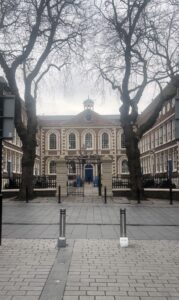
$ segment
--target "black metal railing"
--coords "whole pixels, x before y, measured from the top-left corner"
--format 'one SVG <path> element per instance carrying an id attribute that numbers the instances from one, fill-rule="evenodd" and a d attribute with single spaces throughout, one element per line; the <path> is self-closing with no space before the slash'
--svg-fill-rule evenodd
<path id="1" fill-rule="evenodd" d="M 34 176 L 33 179 L 33 187 L 36 188 L 56 188 L 56 175 L 49 175 L 47 176 L 43 175 L 45 176 Z M 3 188 L 8 189 L 18 189 L 20 188 L 22 179 L 20 174 L 13 175 L 11 178 L 3 178 L 5 183 L 3 187 Z"/>
<path id="2" fill-rule="evenodd" d="M 126 188 L 130 188 L 130 180 L 127 178 L 112 177 L 112 187 L 113 189 L 117 188 L 115 189 L 120 188 L 118 189 Z"/>
<path id="3" fill-rule="evenodd" d="M 143 178 L 143 187 L 146 188 L 170 188 L 171 185 L 173 187 L 171 188 L 176 188 L 176 187 L 178 184 L 177 183 L 179 180 L 178 176 L 175 176 L 170 178 L 169 179 L 167 175 L 159 175 L 161 174 L 153 176 L 148 176 L 144 175 Z"/>
<path id="4" fill-rule="evenodd" d="M 158 174 L 160 175 L 150 176 L 148 176 L 144 175 L 142 179 L 144 188 L 170 188 L 171 185 L 173 189 L 179 186 L 179 176 L 177 175 L 171 177 L 173 178 L 169 179 L 167 176 Z M 130 179 L 128 178 L 126 178 L 112 177 L 112 188 L 115 189 L 130 188 Z"/>

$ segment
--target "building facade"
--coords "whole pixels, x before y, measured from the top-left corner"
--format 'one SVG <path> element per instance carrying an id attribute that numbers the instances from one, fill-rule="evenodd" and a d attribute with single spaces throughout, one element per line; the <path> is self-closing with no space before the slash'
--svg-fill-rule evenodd
<path id="1" fill-rule="evenodd" d="M 88 98 L 84 103 L 84 110 L 75 116 L 39 116 L 40 144 L 40 153 L 41 167 L 40 172 L 41 174 L 52 175 L 56 173 L 56 163 L 60 156 L 64 156 L 72 159 L 81 155 L 96 156 L 101 159 L 104 155 L 108 155 L 113 159 L 112 170 L 113 175 L 124 175 L 128 174 L 127 162 L 125 150 L 125 146 L 123 132 L 120 125 L 120 119 L 119 115 L 100 115 L 94 111 L 94 102 Z M 96 166 L 94 166 L 93 174 L 96 175 Z"/>
<path id="2" fill-rule="evenodd" d="M 147 131 L 143 136 L 139 144 L 140 151 L 141 157 L 141 161 L 142 171 L 144 176 L 149 175 L 155 175 L 163 177 L 167 177 L 169 172 L 172 173 L 172 178 L 176 185 L 179 185 L 178 181 L 179 169 L 179 142 L 176 138 L 176 122 L 175 117 L 176 111 L 175 100 L 174 98 L 164 103 L 164 104 L 155 123 L 150 130 Z M 143 113 L 143 116 L 149 112 L 150 108 L 149 106 Z M 152 106 L 152 103 L 149 105 Z"/>
<path id="3" fill-rule="evenodd" d="M 90 98 L 83 102 L 84 106 L 83 111 L 75 115 L 38 116 L 38 133 L 37 138 L 38 142 L 37 153 L 34 169 L 34 175 L 56 175 L 56 164 L 60 157 L 66 157 L 72 160 L 83 155 L 92 156 L 96 156 L 101 159 L 106 155 L 110 156 L 112 160 L 112 175 L 120 178 L 124 178 L 128 176 L 128 167 L 125 146 L 125 140 L 123 131 L 120 125 L 120 115 L 101 115 L 94 111 L 94 103 Z M 166 176 L 169 168 L 169 161 L 172 168 L 172 177 L 177 178 L 179 173 L 179 143 L 175 137 L 175 99 L 172 99 L 164 104 L 157 120 L 152 128 L 144 134 L 139 144 L 141 156 L 141 163 L 143 175 L 159 175 Z M 13 141 L 4 141 L 3 150 L 3 177 L 7 178 L 13 174 L 16 175 L 21 174 L 21 163 L 22 153 L 20 140 L 15 130 Z M 92 177 L 97 176 L 97 166 L 92 164 Z M 145 118 L 146 113 L 148 115 L 152 102 L 145 111 L 141 114 L 141 118 Z M 72 168 L 67 171 L 75 174 L 76 168 Z M 177 187 L 179 184 L 177 180 L 176 180 Z M 88 167 L 84 165 L 84 169 Z"/>

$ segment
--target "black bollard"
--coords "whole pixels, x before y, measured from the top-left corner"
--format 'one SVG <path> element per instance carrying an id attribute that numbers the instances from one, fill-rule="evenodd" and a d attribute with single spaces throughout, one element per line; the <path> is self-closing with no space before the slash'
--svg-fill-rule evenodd
<path id="1" fill-rule="evenodd" d="M 106 205 L 107 201 L 107 189 L 105 185 L 104 190 L 104 202 Z"/>
<path id="2" fill-rule="evenodd" d="M 60 215 L 59 226 L 60 224 L 59 231 L 58 245 L 59 249 L 61 247 L 66 247 L 66 239 L 65 235 L 66 227 L 66 209 L 60 209 Z"/>
<path id="3" fill-rule="evenodd" d="M 126 209 L 120 209 L 120 237 L 126 237 Z"/>
<path id="4" fill-rule="evenodd" d="M 61 203 L 61 186 L 59 184 L 58 191 L 58 203 Z"/>
<path id="5" fill-rule="evenodd" d="M 174 204 L 173 203 L 173 199 L 172 188 L 172 184 L 171 182 L 169 191 L 170 199 L 170 205 Z"/>

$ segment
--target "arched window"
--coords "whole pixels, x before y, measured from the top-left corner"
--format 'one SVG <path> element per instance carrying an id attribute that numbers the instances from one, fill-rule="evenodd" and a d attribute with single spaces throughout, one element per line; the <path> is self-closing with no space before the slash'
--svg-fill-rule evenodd
<path id="1" fill-rule="evenodd" d="M 126 148 L 125 136 L 123 132 L 121 135 L 121 148 Z"/>
<path id="2" fill-rule="evenodd" d="M 70 161 L 68 169 L 69 169 L 69 174 L 75 174 L 76 172 L 76 166 L 75 161 Z"/>
<path id="3" fill-rule="evenodd" d="M 49 149 L 56 149 L 57 147 L 56 134 L 52 133 L 51 135 L 50 133 L 49 140 Z"/>
<path id="4" fill-rule="evenodd" d="M 128 167 L 128 163 L 127 160 L 123 160 L 122 163 L 122 173 L 129 173 Z"/>
<path id="5" fill-rule="evenodd" d="M 69 136 L 69 149 L 76 149 L 76 137 L 74 133 L 70 133 Z"/>
<path id="6" fill-rule="evenodd" d="M 50 161 L 49 168 L 49 173 L 52 174 L 56 174 L 56 161 L 52 160 L 54 161 Z"/>
<path id="7" fill-rule="evenodd" d="M 85 136 L 85 148 L 87 149 L 91 149 L 92 147 L 92 134 L 91 133 L 87 133 Z"/>
<path id="8" fill-rule="evenodd" d="M 109 147 L 109 137 L 107 133 L 106 132 L 102 134 L 102 149 L 108 149 Z"/>

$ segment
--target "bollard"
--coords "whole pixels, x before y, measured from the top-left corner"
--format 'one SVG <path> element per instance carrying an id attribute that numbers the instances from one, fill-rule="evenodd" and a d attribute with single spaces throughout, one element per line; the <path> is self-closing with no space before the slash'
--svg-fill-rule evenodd
<path id="1" fill-rule="evenodd" d="M 61 186 L 59 184 L 58 191 L 58 203 L 61 203 Z"/>
<path id="2" fill-rule="evenodd" d="M 104 202 L 106 205 L 107 201 L 107 189 L 105 185 L 104 190 Z"/>
<path id="3" fill-rule="evenodd" d="M 128 239 L 126 229 L 126 209 L 120 209 L 120 246 L 123 247 L 127 247 L 128 245 Z"/>
<path id="4" fill-rule="evenodd" d="M 26 196 L 26 203 L 30 202 L 28 200 L 28 187 L 26 185 L 26 194 L 25 192 Z"/>
<path id="5" fill-rule="evenodd" d="M 62 247 L 66 247 L 66 239 L 65 235 L 66 225 L 66 209 L 60 209 L 60 216 L 59 227 L 60 225 L 59 230 L 58 246 L 59 248 Z"/>
<path id="6" fill-rule="evenodd" d="M 173 203 L 173 199 L 172 188 L 172 184 L 171 182 L 169 191 L 170 197 L 170 205 L 174 204 Z"/>

